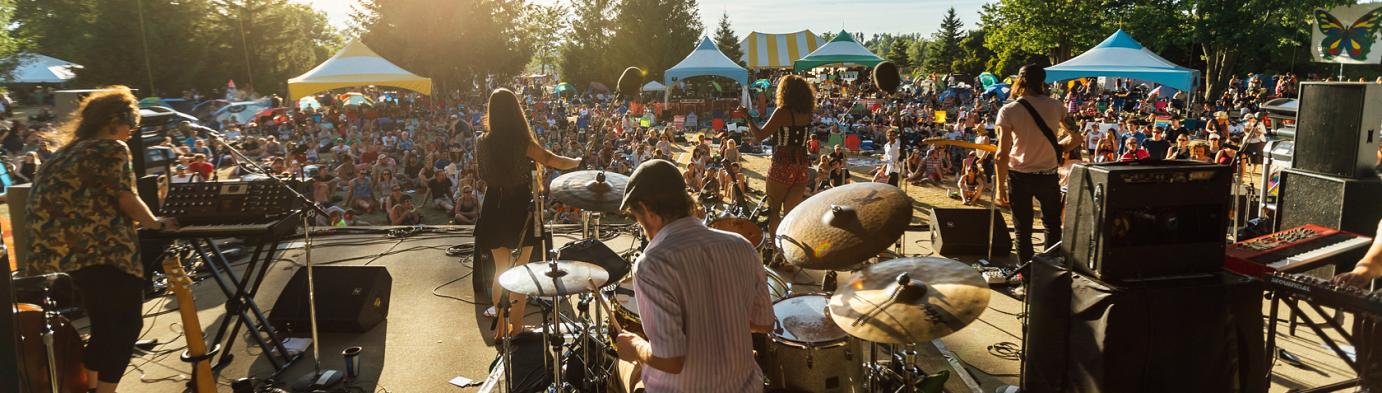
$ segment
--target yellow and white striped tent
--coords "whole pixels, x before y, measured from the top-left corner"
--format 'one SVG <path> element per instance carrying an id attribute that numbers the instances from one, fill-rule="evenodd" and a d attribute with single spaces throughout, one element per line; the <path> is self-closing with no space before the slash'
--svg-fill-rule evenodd
<path id="1" fill-rule="evenodd" d="M 756 32 L 749 33 L 740 44 L 744 54 L 742 59 L 750 69 L 784 68 L 792 68 L 795 61 L 813 52 L 826 41 L 808 29 L 799 32 L 780 34 L 771 34 Z"/>

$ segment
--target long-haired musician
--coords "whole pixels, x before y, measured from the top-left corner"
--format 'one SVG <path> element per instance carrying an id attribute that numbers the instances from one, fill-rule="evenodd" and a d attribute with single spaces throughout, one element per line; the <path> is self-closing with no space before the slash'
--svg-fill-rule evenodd
<path id="1" fill-rule="evenodd" d="M 170 218 L 157 218 L 137 194 L 129 149 L 124 143 L 138 127 L 140 120 L 136 98 L 126 86 L 113 86 L 87 96 L 60 134 L 61 148 L 38 169 L 27 206 L 30 228 L 34 234 L 29 263 L 32 270 L 42 273 L 65 272 L 71 275 L 78 287 L 91 323 L 91 335 L 83 360 L 91 388 L 100 393 L 114 392 L 128 364 L 142 325 L 144 273 L 139 257 L 136 223 L 150 229 L 161 230 L 177 225 Z"/>
<path id="2" fill-rule="evenodd" d="M 777 109 L 762 127 L 752 121 L 748 121 L 754 138 L 760 140 L 770 136 L 774 138 L 774 150 L 767 178 L 768 207 L 770 220 L 769 233 L 776 233 L 776 228 L 782 217 L 804 199 L 809 163 L 806 146 L 815 107 L 815 91 L 805 79 L 796 75 L 786 75 L 779 79 L 776 97 Z"/>
<path id="3" fill-rule="evenodd" d="M 539 244 L 534 234 L 541 234 L 542 227 L 536 227 L 533 217 L 534 198 L 532 194 L 534 163 L 562 170 L 574 169 L 580 165 L 580 160 L 557 155 L 538 144 L 525 116 L 525 111 L 515 93 L 507 89 L 497 89 L 490 95 L 484 120 L 484 134 L 480 137 L 477 148 L 480 178 L 489 185 L 475 229 L 477 249 L 489 251 L 493 257 L 496 273 L 492 285 L 492 300 L 495 306 L 486 311 L 486 315 L 495 317 L 504 293 L 497 279 L 500 273 L 518 264 L 525 263 L 530 258 L 533 247 Z M 514 306 L 507 324 L 500 324 L 498 335 L 522 326 L 526 297 L 510 293 Z M 514 249 L 520 250 L 517 259 L 510 258 Z"/>

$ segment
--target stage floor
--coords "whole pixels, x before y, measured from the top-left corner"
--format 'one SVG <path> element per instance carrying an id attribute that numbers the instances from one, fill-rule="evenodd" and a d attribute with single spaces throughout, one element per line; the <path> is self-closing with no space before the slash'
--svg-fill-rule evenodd
<path id="1" fill-rule="evenodd" d="M 402 239 L 390 238 L 381 230 L 371 233 L 345 233 L 316 236 L 311 256 L 314 264 L 386 266 L 393 279 L 390 313 L 387 320 L 363 334 L 321 333 L 321 367 L 343 369 L 342 349 L 357 346 L 365 348 L 360 356 L 360 377 L 350 385 L 353 392 L 474 392 L 477 388 L 459 388 L 447 382 L 458 376 L 483 381 L 496 354 L 488 333 L 491 322 L 481 314 L 484 307 L 473 305 L 470 258 L 446 256 L 447 247 L 472 243 L 468 227 L 435 227 L 448 232 L 422 233 Z M 1017 384 L 1020 364 L 1016 358 L 993 346 L 1021 345 L 1021 302 L 995 290 L 987 310 L 974 324 L 941 341 L 953 352 L 986 393 L 1003 384 Z M 127 392 L 182 392 L 190 367 L 178 360 L 184 341 L 175 302 L 170 295 L 147 300 L 144 338 L 159 339 L 158 350 L 135 357 L 119 390 Z M 1300 328 L 1295 336 L 1286 335 L 1286 323 L 1279 323 L 1279 346 L 1299 356 L 1311 369 L 1307 370 L 1275 362 L 1272 392 L 1322 385 L 1351 378 L 1353 373 L 1306 328 Z M 288 249 L 273 257 L 256 300 L 267 313 L 305 257 L 300 241 L 287 242 Z M 236 358 L 219 373 L 220 390 L 228 393 L 230 381 L 243 377 L 272 378 L 273 368 L 252 341 L 242 333 L 230 351 Z M 224 316 L 225 297 L 209 278 L 194 285 L 194 292 L 201 322 L 210 337 L 215 334 L 214 327 Z M 927 232 L 907 232 L 905 255 L 928 255 L 931 251 Z M 275 380 L 290 381 L 313 371 L 310 348 L 307 355 L 279 374 Z M 797 283 L 795 292 L 810 292 L 820 282 L 818 275 L 799 273 L 785 275 Z M 635 244 L 629 235 L 621 235 L 607 242 L 613 250 L 620 253 Z M 965 385 L 954 377 L 947 387 L 952 392 L 966 392 Z M 1017 258 L 1011 256 L 995 261 L 1011 267 Z M 578 239 L 573 236 L 557 235 L 558 244 Z M 76 325 L 83 328 L 86 320 L 78 320 Z"/>

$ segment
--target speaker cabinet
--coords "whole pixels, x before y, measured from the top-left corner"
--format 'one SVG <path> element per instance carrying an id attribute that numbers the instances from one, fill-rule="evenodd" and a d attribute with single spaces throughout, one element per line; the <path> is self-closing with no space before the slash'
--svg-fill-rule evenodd
<path id="1" fill-rule="evenodd" d="M 1379 145 L 1378 131 L 1382 124 L 1382 85 L 1369 83 L 1306 82 L 1301 84 L 1295 148 L 1294 167 L 1316 173 L 1349 178 L 1367 177 L 1372 175 L 1376 152 Z"/>
<path id="2" fill-rule="evenodd" d="M 1296 169 L 1285 169 L 1280 174 L 1276 222 L 1277 230 L 1291 228 L 1306 224 L 1314 224 L 1360 234 L 1371 234 L 1376 232 L 1378 218 L 1382 216 L 1382 182 L 1375 178 L 1356 179 L 1323 175 Z"/>
<path id="3" fill-rule="evenodd" d="M 1213 274 L 1222 269 L 1229 213 L 1231 172 L 1227 166 L 1185 161 L 1162 161 L 1153 163 L 1080 164 L 1073 167 L 1069 176 L 1063 225 L 1064 236 L 1060 246 L 1080 271 L 1088 273 L 1107 281 L 1161 279 Z"/>
<path id="4" fill-rule="evenodd" d="M 933 246 L 938 255 L 987 255 L 989 251 L 988 243 L 991 235 L 993 256 L 1006 256 L 1012 252 L 1012 241 L 1002 214 L 994 211 L 991 218 L 989 209 L 975 208 L 932 208 L 931 213 L 930 224 Z M 989 227 L 990 231 L 986 234 L 985 227 Z M 990 222 L 994 223 L 990 228 Z"/>
<path id="5" fill-rule="evenodd" d="M 379 266 L 313 266 L 318 326 L 320 332 L 364 333 L 387 318 L 388 313 L 392 279 L 386 268 Z M 275 303 L 269 318 L 270 323 L 278 329 L 292 333 L 307 333 L 310 328 L 306 273 L 306 268 L 301 268 L 294 274 Z"/>

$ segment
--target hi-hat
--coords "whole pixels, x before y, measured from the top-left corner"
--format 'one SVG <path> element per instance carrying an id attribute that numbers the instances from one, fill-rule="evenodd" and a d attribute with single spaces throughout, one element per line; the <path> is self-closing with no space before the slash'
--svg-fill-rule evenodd
<path id="1" fill-rule="evenodd" d="M 592 211 L 613 213 L 617 212 L 629 179 L 624 175 L 612 172 L 592 170 L 570 172 L 557 177 L 551 183 L 550 190 L 553 200 L 561 202 L 572 207 Z"/>
<path id="2" fill-rule="evenodd" d="M 782 220 L 777 229 L 775 240 L 787 263 L 810 269 L 847 270 L 888 248 L 903 234 L 912 216 L 911 199 L 898 188 L 889 184 L 868 182 L 851 184 L 830 189 L 809 198 L 790 211 Z"/>
<path id="3" fill-rule="evenodd" d="M 829 301 L 829 310 L 838 326 L 850 335 L 870 342 L 900 344 L 925 342 L 951 334 L 970 324 L 986 309 L 990 294 L 989 288 L 979 272 L 966 264 L 939 257 L 922 257 L 891 260 L 868 266 L 839 287 Z"/>
<path id="4" fill-rule="evenodd" d="M 520 294 L 531 296 L 561 296 L 594 291 L 590 283 L 600 286 L 608 281 L 608 273 L 601 267 L 591 263 L 575 261 L 551 261 L 530 263 L 516 266 L 502 273 L 499 278 L 500 285 L 505 289 Z"/>

